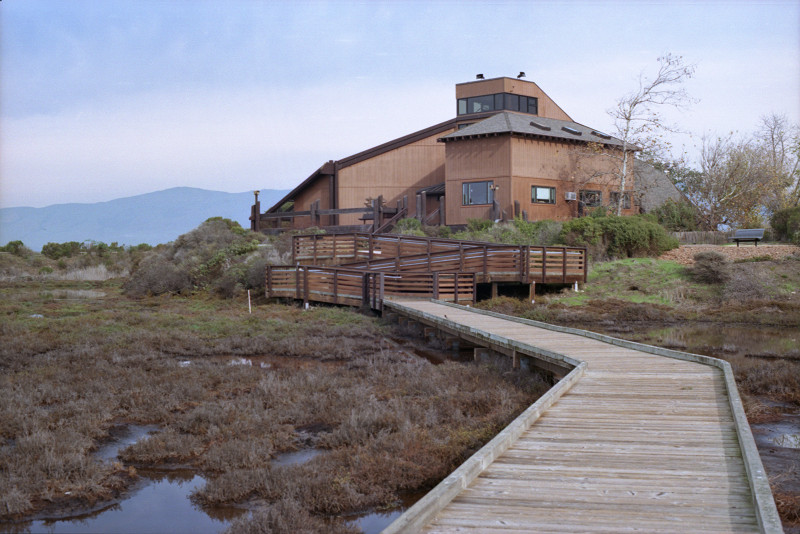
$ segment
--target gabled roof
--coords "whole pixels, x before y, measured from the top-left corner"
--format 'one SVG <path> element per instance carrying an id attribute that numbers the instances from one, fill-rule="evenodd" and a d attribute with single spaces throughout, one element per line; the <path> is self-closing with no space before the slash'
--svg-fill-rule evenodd
<path id="1" fill-rule="evenodd" d="M 507 111 L 504 111 L 438 139 L 443 142 L 447 142 L 505 134 L 512 134 L 526 136 L 588 143 L 592 142 L 610 146 L 622 147 L 623 141 L 597 130 L 574 122 L 535 116 Z M 632 151 L 639 148 L 631 145 Z"/>

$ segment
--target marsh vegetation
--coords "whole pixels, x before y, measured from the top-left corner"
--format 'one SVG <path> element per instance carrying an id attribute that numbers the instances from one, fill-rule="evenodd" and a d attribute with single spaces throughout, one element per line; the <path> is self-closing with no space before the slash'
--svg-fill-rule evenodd
<path id="1" fill-rule="evenodd" d="M 161 295 L 132 299 L 122 294 L 121 280 L 78 282 L 45 280 L 0 283 L 0 337 L 0 514 L 3 522 L 59 516 L 117 500 L 136 483 L 139 470 L 189 468 L 206 478 L 191 497 L 200 506 L 236 506 L 249 511 L 231 524 L 232 530 L 290 532 L 355 530 L 344 518 L 353 513 L 399 506 L 405 495 L 432 487 L 549 387 L 535 375 L 514 373 L 500 365 L 467 365 L 448 361 L 438 366 L 408 353 L 387 338 L 399 335 L 378 320 L 343 308 L 319 307 L 306 311 L 289 305 L 258 303 L 248 315 L 246 301 L 216 298 L 204 292 L 188 296 Z M 120 451 L 117 461 L 104 461 L 96 453 L 121 424 L 155 425 L 158 429 Z M 275 462 L 285 452 L 309 450 L 324 451 L 301 463 Z"/>

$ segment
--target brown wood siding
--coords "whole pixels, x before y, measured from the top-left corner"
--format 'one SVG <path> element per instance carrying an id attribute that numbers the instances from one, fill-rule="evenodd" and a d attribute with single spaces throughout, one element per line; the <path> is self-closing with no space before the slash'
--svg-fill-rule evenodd
<path id="1" fill-rule="evenodd" d="M 446 225 L 465 225 L 468 219 L 477 218 L 484 219 L 490 217 L 491 205 L 462 206 L 462 183 L 469 182 L 491 180 L 499 187 L 497 198 L 501 205 L 510 202 L 510 161 L 510 137 L 506 136 L 493 137 L 455 142 L 446 144 Z"/>
<path id="2" fill-rule="evenodd" d="M 530 220 L 552 219 L 565 220 L 578 215 L 577 201 L 566 201 L 565 193 L 569 191 L 578 194 L 581 189 L 600 190 L 603 194 L 603 202 L 608 202 L 612 191 L 619 190 L 615 184 L 587 179 L 586 167 L 599 166 L 610 168 L 610 161 L 602 158 L 580 159 L 580 154 L 585 145 L 505 136 L 499 136 L 447 143 L 446 160 L 447 185 L 446 208 L 446 224 L 451 225 L 462 225 L 472 218 L 489 218 L 491 206 L 462 206 L 462 183 L 492 179 L 499 189 L 494 195 L 509 219 L 514 217 L 514 200 L 520 202 L 520 210 L 526 210 Z M 534 185 L 556 188 L 556 204 L 532 203 L 531 189 Z M 633 174 L 631 169 L 625 191 L 634 189 Z M 626 214 L 636 213 L 635 205 L 628 210 L 622 210 Z M 579 168 L 579 163 L 584 164 L 584 169 Z"/>
<path id="3" fill-rule="evenodd" d="M 338 170 L 338 208 L 363 207 L 367 198 L 382 195 L 388 207 L 394 207 L 403 196 L 408 196 L 409 216 L 413 217 L 416 213 L 415 192 L 424 187 L 439 184 L 445 182 L 445 145 L 435 140 L 453 130 L 449 130 L 384 153 L 377 156 Z M 359 224 L 359 215 L 341 215 L 339 225 Z"/>
<path id="4" fill-rule="evenodd" d="M 503 77 L 499 78 L 456 84 L 456 99 L 505 92 L 538 98 L 538 115 L 542 117 L 572 121 L 572 120 L 536 83 L 519 79 Z"/>
<path id="5" fill-rule="evenodd" d="M 330 179 L 329 175 L 321 175 L 311 184 L 310 184 L 295 196 L 294 211 L 308 211 L 312 202 L 320 200 L 320 209 L 332 209 L 330 197 Z M 306 228 L 312 226 L 310 217 L 304 216 L 294 218 L 293 228 Z M 321 225 L 329 224 L 329 216 L 321 217 Z"/>

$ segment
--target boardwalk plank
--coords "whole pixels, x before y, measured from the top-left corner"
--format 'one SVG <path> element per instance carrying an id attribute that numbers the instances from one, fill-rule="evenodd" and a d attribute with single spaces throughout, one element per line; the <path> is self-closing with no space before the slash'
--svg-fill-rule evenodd
<path id="1" fill-rule="evenodd" d="M 424 532 L 690 532 L 755 532 L 759 530 L 746 470 L 722 372 L 711 366 L 656 356 L 582 337 L 520 324 L 430 302 L 416 301 L 403 304 L 464 326 L 568 356 L 589 363 L 581 380 L 543 413 L 505 452 L 493 461 L 424 528 Z"/>

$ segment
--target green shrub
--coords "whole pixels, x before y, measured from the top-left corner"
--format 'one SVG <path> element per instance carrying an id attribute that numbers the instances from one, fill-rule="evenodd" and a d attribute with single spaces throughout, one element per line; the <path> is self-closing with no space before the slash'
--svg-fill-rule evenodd
<path id="1" fill-rule="evenodd" d="M 178 293 L 193 289 L 209 289 L 226 298 L 231 298 L 248 286 L 249 261 L 255 256 L 263 236 L 244 229 L 236 222 L 218 217 L 207 220 L 195 229 L 181 236 L 172 243 L 160 246 L 146 253 L 143 246 L 137 247 L 137 256 L 129 282 L 125 286 L 126 293 L 135 297 L 165 293 Z"/>
<path id="2" fill-rule="evenodd" d="M 668 234 L 663 227 L 643 216 L 621 216 L 607 215 L 600 217 L 585 217 L 571 220 L 563 224 L 560 237 L 563 242 L 575 246 L 586 246 L 594 259 L 649 256 L 657 256 L 678 246 L 677 240 Z"/>
<path id="3" fill-rule="evenodd" d="M 80 253 L 82 249 L 82 244 L 75 241 L 69 241 L 71 242 L 57 243 L 49 242 L 42 247 L 42 254 L 50 259 L 57 260 L 61 258 L 70 258 Z"/>
<path id="4" fill-rule="evenodd" d="M 0 252 L 7 252 L 20 257 L 25 257 L 31 254 L 31 250 L 22 243 L 24 242 L 18 240 L 8 242 L 5 246 L 0 247 Z"/>
<path id="5" fill-rule="evenodd" d="M 779 240 L 786 240 L 796 242 L 796 235 L 800 230 L 800 206 L 789 208 L 775 212 L 772 216 L 770 222 L 771 226 L 775 233 L 775 238 Z"/>
<path id="6" fill-rule="evenodd" d="M 414 218 L 405 218 L 400 220 L 399 220 L 392 231 L 395 234 L 416 236 L 423 237 L 426 235 L 423 230 L 422 222 Z"/>
<path id="7" fill-rule="evenodd" d="M 691 270 L 693 277 L 700 282 L 710 284 L 720 284 L 724 283 L 730 279 L 729 261 L 723 255 L 717 252 L 708 251 L 695 254 L 694 259 L 695 263 Z"/>
<path id="8" fill-rule="evenodd" d="M 467 231 L 473 233 L 479 233 L 484 232 L 488 230 L 492 227 L 494 223 L 490 220 L 484 219 L 467 219 Z"/>
<path id="9" fill-rule="evenodd" d="M 699 220 L 696 208 L 688 202 L 684 201 L 677 202 L 670 198 L 663 204 L 650 212 L 658 223 L 668 230 L 675 232 L 686 231 L 695 231 L 699 229 Z"/>

